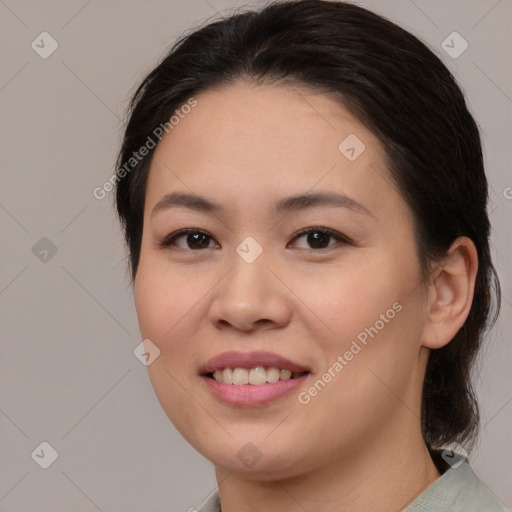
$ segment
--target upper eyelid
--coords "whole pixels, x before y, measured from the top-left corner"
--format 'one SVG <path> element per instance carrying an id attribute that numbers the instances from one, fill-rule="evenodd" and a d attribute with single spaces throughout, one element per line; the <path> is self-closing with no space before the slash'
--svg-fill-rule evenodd
<path id="1" fill-rule="evenodd" d="M 292 240 L 298 237 L 303 236 L 312 232 L 322 232 L 338 240 L 338 242 L 349 243 L 353 243 L 349 237 L 335 230 L 326 227 L 318 226 L 313 226 L 309 227 L 303 228 L 293 233 Z M 200 233 L 205 235 L 218 244 L 218 243 L 212 235 L 205 230 L 198 228 L 183 228 L 172 233 L 163 239 L 160 245 L 165 247 L 170 246 L 178 239 L 192 233 Z"/>
<path id="2" fill-rule="evenodd" d="M 329 228 L 317 226 L 311 226 L 313 227 L 304 228 L 296 232 L 293 236 L 293 238 L 307 234 L 311 232 L 323 232 L 329 235 L 337 238 L 347 242 L 352 242 L 352 240 L 346 235 L 335 230 Z"/>

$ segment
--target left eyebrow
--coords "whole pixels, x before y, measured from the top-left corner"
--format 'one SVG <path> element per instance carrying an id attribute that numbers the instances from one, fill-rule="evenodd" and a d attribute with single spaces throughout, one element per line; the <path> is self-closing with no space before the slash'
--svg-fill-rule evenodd
<path id="1" fill-rule="evenodd" d="M 352 198 L 343 194 L 331 192 L 320 192 L 316 193 L 311 193 L 301 194 L 281 199 L 276 203 L 275 210 L 279 213 L 294 211 L 309 208 L 325 206 L 346 208 L 357 212 L 372 216 L 374 215 L 364 206 Z"/>
<path id="2" fill-rule="evenodd" d="M 325 206 L 346 208 L 356 212 L 372 216 L 374 215 L 364 206 L 352 198 L 343 194 L 331 192 L 319 192 L 317 193 L 308 193 L 300 194 L 280 199 L 275 206 L 275 212 L 281 213 Z M 212 200 L 196 194 L 174 192 L 164 196 L 153 208 L 151 214 L 151 218 L 160 211 L 168 209 L 172 207 L 183 207 L 206 213 L 214 213 L 225 212 L 225 207 Z"/>

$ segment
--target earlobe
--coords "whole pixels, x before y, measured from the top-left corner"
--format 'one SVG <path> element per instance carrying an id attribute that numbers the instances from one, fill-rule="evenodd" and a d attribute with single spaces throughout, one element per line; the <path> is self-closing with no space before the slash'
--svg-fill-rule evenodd
<path id="1" fill-rule="evenodd" d="M 433 349 L 439 348 L 450 342 L 465 322 L 470 310 L 473 298 L 478 265 L 478 257 L 476 248 L 472 240 L 467 237 L 459 237 L 452 244 L 446 255 L 433 272 L 433 278 L 429 287 L 427 321 L 422 344 L 427 347 Z"/>

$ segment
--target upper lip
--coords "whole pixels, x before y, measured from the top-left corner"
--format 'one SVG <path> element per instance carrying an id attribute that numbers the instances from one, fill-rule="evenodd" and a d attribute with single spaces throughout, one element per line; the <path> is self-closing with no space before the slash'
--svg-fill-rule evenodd
<path id="1" fill-rule="evenodd" d="M 229 351 L 217 355 L 207 361 L 200 371 L 200 374 L 206 375 L 217 370 L 222 370 L 226 368 L 241 368 L 250 369 L 260 365 L 268 368 L 273 367 L 280 369 L 286 369 L 295 372 L 302 372 L 309 371 L 309 369 L 275 353 L 265 351 L 241 352 Z"/>

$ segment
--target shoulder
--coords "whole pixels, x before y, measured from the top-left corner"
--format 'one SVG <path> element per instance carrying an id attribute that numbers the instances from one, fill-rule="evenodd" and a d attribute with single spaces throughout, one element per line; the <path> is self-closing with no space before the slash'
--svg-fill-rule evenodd
<path id="1" fill-rule="evenodd" d="M 507 512 L 507 508 L 486 486 L 475 474 L 468 461 L 464 459 L 459 464 L 455 464 L 431 485 L 402 512 L 425 512 L 429 511 L 444 512 Z"/>

